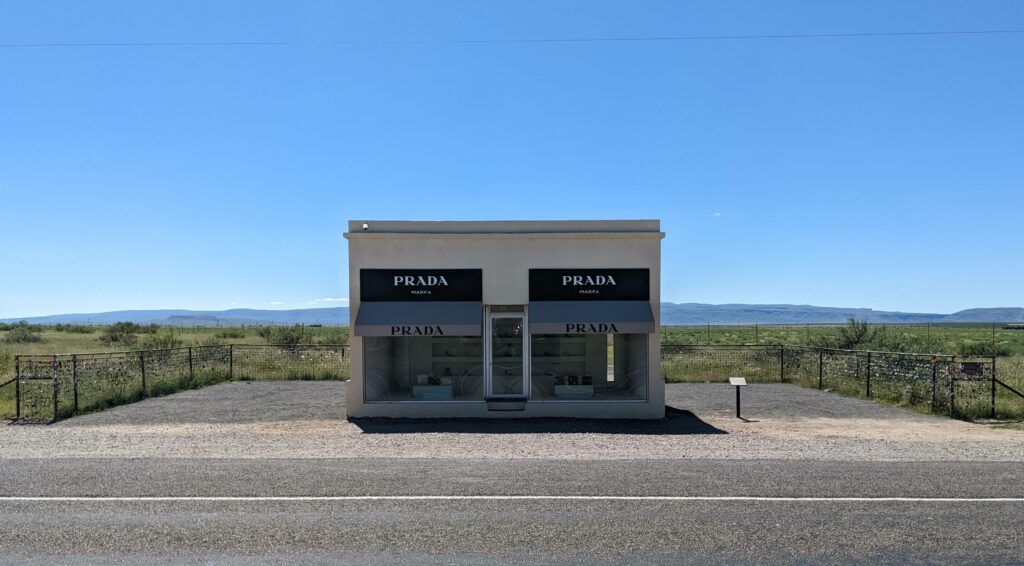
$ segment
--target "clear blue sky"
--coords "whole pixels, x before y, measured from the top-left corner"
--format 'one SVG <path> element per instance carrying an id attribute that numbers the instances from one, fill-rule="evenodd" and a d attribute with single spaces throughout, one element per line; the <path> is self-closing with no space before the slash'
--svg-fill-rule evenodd
<path id="1" fill-rule="evenodd" d="M 219 2 L 5 1 L 0 20 L 0 43 L 220 42 L 281 41 L 313 44 L 270 46 L 0 47 L 0 317 L 137 308 L 293 308 L 336 305 L 346 296 L 344 222 L 350 218 L 434 219 L 661 218 L 665 229 L 663 299 L 676 302 L 794 303 L 937 312 L 974 306 L 1024 306 L 1024 34 L 849 38 L 539 43 L 456 43 L 474 39 L 626 37 L 1024 29 L 1024 1 L 643 1 Z"/>

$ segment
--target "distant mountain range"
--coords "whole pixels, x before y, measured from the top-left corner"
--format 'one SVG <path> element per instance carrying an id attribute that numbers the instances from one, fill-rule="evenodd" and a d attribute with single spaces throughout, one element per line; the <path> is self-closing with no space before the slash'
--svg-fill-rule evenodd
<path id="1" fill-rule="evenodd" d="M 1024 308 L 982 308 L 965 310 L 950 314 L 911 313 L 852 308 L 823 307 L 804 305 L 760 305 L 730 304 L 716 305 L 693 303 L 676 304 L 672 303 L 661 303 L 662 325 L 723 324 L 807 324 L 842 323 L 852 318 L 873 323 L 935 323 L 968 322 L 982 323 L 991 322 L 1024 322 Z"/>
<path id="2" fill-rule="evenodd" d="M 142 324 L 155 323 L 163 325 L 188 326 L 204 326 L 254 324 L 304 324 L 347 325 L 349 316 L 347 307 L 280 310 L 233 309 L 218 311 L 199 311 L 179 309 L 155 310 L 133 310 L 80 314 L 66 314 L 7 319 L 1 322 L 16 322 L 22 320 L 36 324 L 46 324 L 69 323 L 106 325 L 121 321 L 133 322 Z"/>
<path id="3" fill-rule="evenodd" d="M 729 304 L 717 305 L 694 303 L 661 303 L 662 325 L 735 324 L 801 324 L 842 323 L 851 317 L 873 323 L 957 323 L 1024 322 L 1024 308 L 1015 307 L 969 309 L 950 314 L 908 313 L 867 309 L 824 307 L 801 305 L 763 305 Z M 23 320 L 37 324 L 77 323 L 84 324 L 110 324 L 120 321 L 182 326 L 220 326 L 259 324 L 301 324 L 348 325 L 349 309 L 345 307 L 279 310 L 234 309 L 219 311 L 164 310 L 137 310 L 84 314 L 68 314 L 6 319 L 0 319 L 3 323 Z"/>

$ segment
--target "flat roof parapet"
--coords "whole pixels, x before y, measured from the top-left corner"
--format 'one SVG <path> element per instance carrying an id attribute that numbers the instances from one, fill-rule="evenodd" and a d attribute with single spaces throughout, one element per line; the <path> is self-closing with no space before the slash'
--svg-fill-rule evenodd
<path id="1" fill-rule="evenodd" d="M 384 220 L 349 220 L 347 236 L 359 234 L 544 234 L 591 234 L 608 233 L 635 234 L 639 233 L 660 234 L 660 220 L 519 220 L 497 221 L 406 221 Z"/>

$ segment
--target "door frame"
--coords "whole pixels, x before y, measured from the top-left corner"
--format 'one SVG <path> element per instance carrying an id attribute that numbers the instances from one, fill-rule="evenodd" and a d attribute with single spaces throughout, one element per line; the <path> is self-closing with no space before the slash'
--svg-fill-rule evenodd
<path id="1" fill-rule="evenodd" d="M 486 320 L 484 340 L 484 387 L 485 398 L 530 398 L 530 359 L 530 338 L 528 322 L 528 314 L 524 308 L 523 312 L 492 312 L 488 309 L 486 315 Z M 493 343 L 493 323 L 495 319 L 508 318 L 521 319 L 523 332 L 522 343 L 523 390 L 522 394 L 495 394 L 492 389 Z"/>

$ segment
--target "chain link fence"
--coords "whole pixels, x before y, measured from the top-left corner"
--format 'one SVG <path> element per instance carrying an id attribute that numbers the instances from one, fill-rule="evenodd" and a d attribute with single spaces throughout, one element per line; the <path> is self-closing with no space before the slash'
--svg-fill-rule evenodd
<path id="1" fill-rule="evenodd" d="M 233 353 L 234 359 L 232 373 L 235 379 L 250 380 L 322 380 L 348 379 L 350 358 L 347 345 L 312 346 L 292 346 L 270 347 L 258 345 L 235 345 Z"/>
<path id="2" fill-rule="evenodd" d="M 668 382 L 700 382 L 723 381 L 730 377 L 743 377 L 752 382 L 779 382 L 780 362 L 778 345 L 748 345 L 710 346 L 671 344 L 663 344 L 661 348 L 661 360 L 662 374 Z"/>
<path id="3" fill-rule="evenodd" d="M 233 380 L 343 380 L 349 377 L 348 345 L 216 345 L 128 352 L 60 355 L 22 355 L 15 358 L 16 379 L 0 386 L 4 395 L 13 395 L 14 418 L 23 421 L 47 422 L 143 399 Z"/>
<path id="4" fill-rule="evenodd" d="M 662 348 L 662 372 L 667 382 L 699 382 L 726 381 L 728 377 L 744 377 L 754 383 L 790 383 L 881 401 L 889 404 L 966 419 L 993 418 L 1021 418 L 1024 414 L 1024 396 L 997 378 L 997 358 L 842 350 L 777 345 L 715 346 L 664 344 Z"/>

